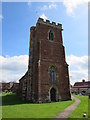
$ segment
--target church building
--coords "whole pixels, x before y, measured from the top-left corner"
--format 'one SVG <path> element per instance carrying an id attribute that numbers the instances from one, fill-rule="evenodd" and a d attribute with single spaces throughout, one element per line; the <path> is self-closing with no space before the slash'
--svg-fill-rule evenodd
<path id="1" fill-rule="evenodd" d="M 32 26 L 30 29 L 30 39 L 29 56 L 28 69 L 26 73 L 19 81 L 19 95 L 22 100 L 24 100 L 36 103 L 50 102 L 54 101 L 69 100 L 71 99 L 70 87 L 69 74 L 68 65 L 66 61 L 65 54 L 65 48 L 63 45 L 62 30 L 62 24 L 57 24 L 54 22 L 51 23 L 49 20 L 44 21 L 41 17 L 37 21 L 36 26 Z"/>

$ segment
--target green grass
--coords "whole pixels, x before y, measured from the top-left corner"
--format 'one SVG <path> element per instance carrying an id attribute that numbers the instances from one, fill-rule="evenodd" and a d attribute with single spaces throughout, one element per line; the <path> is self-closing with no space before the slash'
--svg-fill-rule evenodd
<path id="1" fill-rule="evenodd" d="M 58 113 L 62 111 L 67 107 L 73 103 L 74 103 L 74 99 L 73 101 L 65 101 L 59 102 L 47 103 L 39 104 L 25 103 L 18 99 L 16 95 L 11 93 L 7 94 L 3 94 L 2 98 L 3 102 L 2 109 L 2 117 L 5 118 L 51 118 L 55 117 Z"/>
<path id="2" fill-rule="evenodd" d="M 90 119 L 90 99 L 88 99 L 88 116 Z"/>
<path id="3" fill-rule="evenodd" d="M 83 113 L 86 113 L 87 114 L 87 117 L 86 118 L 88 118 L 88 96 L 80 96 L 80 95 L 75 95 L 75 97 L 77 97 L 78 99 L 80 99 L 81 102 L 80 102 L 80 104 L 77 106 L 77 108 L 72 112 L 72 114 L 69 116 L 69 118 L 83 118 Z M 69 120 L 69 119 L 68 119 Z M 76 119 L 75 120 L 76 120 Z M 78 119 L 77 120 L 78 120 Z"/>

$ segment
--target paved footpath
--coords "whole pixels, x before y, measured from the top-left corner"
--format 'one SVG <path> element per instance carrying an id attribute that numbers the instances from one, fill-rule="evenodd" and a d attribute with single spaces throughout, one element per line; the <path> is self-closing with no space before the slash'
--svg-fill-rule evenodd
<path id="1" fill-rule="evenodd" d="M 74 111 L 72 110 L 76 110 L 74 109 L 79 105 L 80 101 L 79 99 L 73 96 L 72 95 L 72 99 L 76 100 L 75 101 L 72 105 L 69 106 L 57 116 L 55 116 L 57 117 L 52 120 L 66 120 L 66 118 Z"/>

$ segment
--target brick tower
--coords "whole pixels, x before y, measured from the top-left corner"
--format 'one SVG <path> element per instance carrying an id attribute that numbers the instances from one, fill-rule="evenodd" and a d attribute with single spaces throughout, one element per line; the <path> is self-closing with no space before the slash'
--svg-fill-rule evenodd
<path id="1" fill-rule="evenodd" d="M 66 62 L 65 55 L 65 49 L 63 45 L 62 34 L 62 24 L 55 25 L 57 24 L 54 22 L 50 23 L 50 21 L 48 20 L 44 21 L 43 19 L 39 18 L 36 24 L 36 26 L 32 26 L 30 30 L 30 40 L 29 55 L 29 59 L 28 70 L 26 74 L 20 80 L 20 90 L 21 98 L 24 100 L 26 100 L 34 102 L 47 102 L 54 101 L 67 100 L 71 99 L 70 88 L 69 78 L 68 65 Z"/>

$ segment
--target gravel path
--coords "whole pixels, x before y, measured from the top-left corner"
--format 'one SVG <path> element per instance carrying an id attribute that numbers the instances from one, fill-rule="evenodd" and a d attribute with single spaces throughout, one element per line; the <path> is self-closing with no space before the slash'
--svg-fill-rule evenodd
<path id="1" fill-rule="evenodd" d="M 76 110 L 74 109 L 79 105 L 80 101 L 79 99 L 73 96 L 72 95 L 72 99 L 76 100 L 75 101 L 72 105 L 69 106 L 57 116 L 55 116 L 57 117 L 52 120 L 66 120 L 66 118 L 74 111 L 72 110 Z"/>

